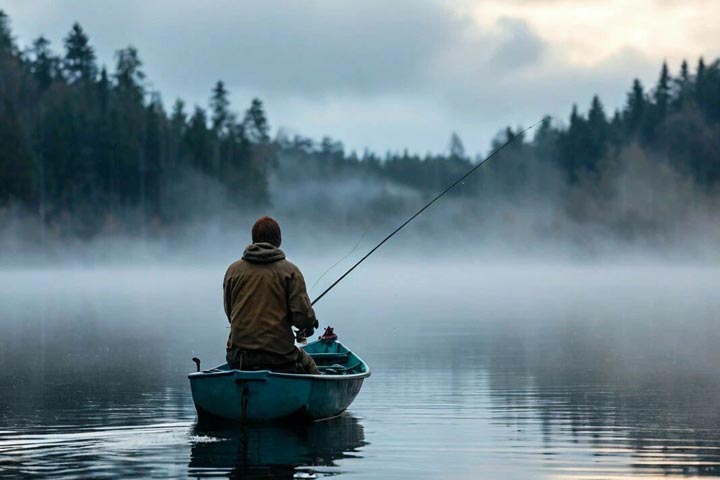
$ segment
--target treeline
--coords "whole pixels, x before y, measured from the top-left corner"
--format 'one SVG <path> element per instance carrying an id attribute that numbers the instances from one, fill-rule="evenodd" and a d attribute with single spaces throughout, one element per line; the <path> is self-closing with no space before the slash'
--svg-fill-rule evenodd
<path id="1" fill-rule="evenodd" d="M 516 211 L 544 204 L 554 211 L 555 219 L 542 219 L 550 224 L 542 227 L 557 233 L 557 220 L 600 224 L 607 232 L 627 238 L 645 234 L 655 235 L 667 226 L 677 229 L 678 223 L 716 211 L 720 179 L 720 59 L 707 65 L 701 57 L 693 68 L 684 60 L 677 75 L 672 75 L 666 62 L 662 65 L 656 83 L 648 88 L 637 79 L 633 81 L 623 107 L 608 114 L 598 96 L 593 97 L 584 114 L 574 105 L 567 120 L 546 118 L 535 129 L 532 138 L 523 136 L 523 127 L 507 128 L 498 133 L 491 146 L 493 150 L 511 139 L 516 139 L 477 174 L 450 193 L 463 200 L 468 207 L 459 214 L 458 224 L 487 221 L 488 205 L 498 205 L 494 200 L 505 200 L 516 205 Z M 305 183 L 322 179 L 328 184 L 337 179 L 363 179 L 369 184 L 390 181 L 427 197 L 440 191 L 483 159 L 468 156 L 459 137 L 453 133 L 445 153 L 420 155 L 407 152 L 391 152 L 381 157 L 366 151 L 360 156 L 345 152 L 341 143 L 326 138 L 319 142 L 299 136 L 289 138 L 280 132 L 275 142 L 279 155 L 279 168 L 273 171 L 273 178 L 283 179 L 284 185 Z M 407 213 L 418 207 L 417 197 L 404 202 L 405 195 L 387 191 L 374 200 L 359 206 L 364 209 L 375 207 L 364 217 L 375 218 L 383 214 Z"/>
<path id="2" fill-rule="evenodd" d="M 158 92 L 148 90 L 138 50 L 130 46 L 116 52 L 113 69 L 99 65 L 87 33 L 76 23 L 64 38 L 62 52 L 57 54 L 43 36 L 22 50 L 14 39 L 8 16 L 0 10 L 0 214 L 9 208 L 22 208 L 62 234 L 89 236 L 101 231 L 178 224 L 214 202 L 219 191 L 224 205 L 238 211 L 277 204 L 284 200 L 271 189 L 274 181 L 287 185 L 313 181 L 329 186 L 339 177 L 397 184 L 423 195 L 437 192 L 478 160 L 467 156 L 460 138 L 453 134 L 447 153 L 420 155 L 403 152 L 380 156 L 368 151 L 358 154 L 346 151 L 341 143 L 329 138 L 318 141 L 280 131 L 273 139 L 261 101 L 255 98 L 241 116 L 231 108 L 228 91 L 221 80 L 211 90 L 208 108 L 196 106 L 191 110 L 179 99 L 166 111 Z M 608 115 L 598 97 L 593 98 L 585 115 L 574 106 L 567 122 L 546 120 L 536 130 L 534 137 L 519 139 L 490 165 L 488 174 L 475 177 L 453 195 L 474 197 L 480 190 L 522 191 L 542 171 L 557 172 L 557 180 L 574 191 L 592 190 L 616 161 L 627 157 L 629 148 L 639 149 L 656 163 L 693 179 L 700 188 L 712 192 L 720 183 L 720 60 L 706 65 L 702 58 L 692 68 L 684 61 L 675 77 L 664 63 L 655 85 L 648 89 L 635 79 L 623 108 Z M 493 147 L 518 135 L 522 128 L 507 128 L 496 137 Z M 376 206 L 381 213 L 387 211 L 387 203 Z"/>
<path id="3" fill-rule="evenodd" d="M 0 205 L 21 204 L 38 213 L 46 224 L 88 235 L 112 226 L 132 212 L 138 216 L 136 224 L 182 221 L 183 211 L 173 207 L 181 196 L 191 196 L 193 202 L 202 203 L 207 184 L 195 182 L 192 191 L 173 191 L 190 171 L 231 190 L 227 197 L 233 205 L 265 204 L 269 202 L 267 186 L 268 167 L 274 157 L 274 147 L 269 136 L 269 126 L 261 101 L 254 99 L 242 118 L 231 111 L 227 91 L 222 81 L 212 88 L 209 110 L 197 107 L 190 113 L 181 99 L 176 101 L 169 113 L 165 111 L 158 92 L 147 91 L 141 59 L 133 46 L 116 51 L 114 71 L 99 66 L 88 36 L 77 22 L 64 39 L 64 54 L 55 54 L 46 38 L 40 36 L 26 49 L 19 49 L 11 31 L 8 16 L 0 10 L 0 175 Z"/>
<path id="4" fill-rule="evenodd" d="M 529 162 L 547 163 L 560 170 L 570 186 L 598 180 L 597 176 L 628 146 L 636 145 L 646 151 L 659 163 L 668 163 L 680 173 L 692 177 L 701 187 L 714 188 L 720 181 L 720 60 L 716 60 L 708 66 L 701 57 L 692 73 L 687 61 L 683 61 L 677 78 L 671 75 L 667 64 L 663 63 L 657 82 L 652 88 L 646 89 L 638 79 L 634 80 L 624 107 L 608 115 L 598 95 L 593 98 L 585 115 L 574 105 L 567 122 L 553 120 L 548 117 L 537 127 L 533 138 L 518 138 L 501 157 L 514 157 L 518 162 L 495 160 L 495 171 L 504 173 L 504 181 L 511 183 L 526 183 L 521 164 Z M 421 190 L 437 190 L 471 167 L 472 160 L 466 155 L 460 137 L 452 134 L 447 154 L 418 156 L 407 153 L 389 154 L 381 161 L 372 154 L 366 154 L 363 160 L 369 160 L 368 168 L 382 170 L 384 174 L 398 182 L 405 183 Z M 522 133 L 523 127 L 508 128 L 498 134 L 492 145 L 492 150 Z"/>

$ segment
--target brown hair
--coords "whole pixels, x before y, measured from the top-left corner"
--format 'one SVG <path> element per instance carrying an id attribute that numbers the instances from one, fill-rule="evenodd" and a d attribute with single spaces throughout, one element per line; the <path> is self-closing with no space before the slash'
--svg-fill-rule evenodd
<path id="1" fill-rule="evenodd" d="M 269 243 L 279 248 L 282 240 L 280 227 L 276 220 L 268 216 L 263 216 L 257 220 L 252 228 L 252 239 L 253 243 Z"/>

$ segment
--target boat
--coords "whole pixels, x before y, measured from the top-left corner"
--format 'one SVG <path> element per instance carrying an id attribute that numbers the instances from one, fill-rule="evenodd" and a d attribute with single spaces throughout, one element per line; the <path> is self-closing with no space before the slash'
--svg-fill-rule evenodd
<path id="1" fill-rule="evenodd" d="M 244 423 L 261 423 L 281 421 L 317 421 L 336 417 L 348 408 L 359 392 L 364 381 L 371 373 L 369 366 L 358 356 L 337 340 L 331 329 L 330 335 L 326 334 L 303 347 L 317 364 L 320 374 L 293 374 L 274 372 L 268 370 L 250 371 L 232 369 L 227 363 L 208 370 L 200 371 L 199 360 L 195 359 L 199 371 L 188 374 L 194 403 L 200 421 L 229 420 Z"/>

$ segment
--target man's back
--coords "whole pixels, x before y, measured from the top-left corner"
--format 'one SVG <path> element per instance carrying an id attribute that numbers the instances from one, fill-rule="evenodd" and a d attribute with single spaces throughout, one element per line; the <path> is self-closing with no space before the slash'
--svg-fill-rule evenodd
<path id="1" fill-rule="evenodd" d="M 247 246 L 242 259 L 230 265 L 226 273 L 223 286 L 225 311 L 231 326 L 227 347 L 228 359 L 231 363 L 242 355 L 246 360 L 246 366 L 280 365 L 284 362 L 290 364 L 296 361 L 299 354 L 291 326 L 309 330 L 318 326 L 306 289 L 304 279 L 298 268 L 286 259 L 282 250 L 269 243 L 259 242 Z"/>

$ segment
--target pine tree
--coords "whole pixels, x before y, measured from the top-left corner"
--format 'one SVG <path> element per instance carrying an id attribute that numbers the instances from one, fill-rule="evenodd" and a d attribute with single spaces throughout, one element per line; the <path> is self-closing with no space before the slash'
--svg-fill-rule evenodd
<path id="1" fill-rule="evenodd" d="M 174 102 L 170 120 L 172 127 L 174 131 L 181 134 L 184 130 L 187 122 L 187 115 L 185 111 L 185 102 L 180 99 L 176 99 L 175 104 Z"/>
<path id="2" fill-rule="evenodd" d="M 209 173 L 211 150 L 211 139 L 207 127 L 207 117 L 204 109 L 197 106 L 189 122 L 185 135 L 185 144 L 190 154 L 193 167 L 204 173 Z"/>
<path id="3" fill-rule="evenodd" d="M 634 79 L 631 91 L 628 95 L 626 105 L 624 111 L 624 119 L 629 136 L 635 136 L 641 129 L 647 108 L 647 99 L 640 80 Z"/>
<path id="4" fill-rule="evenodd" d="M 216 134 L 220 134 L 225 133 L 229 127 L 231 121 L 230 104 L 228 97 L 229 94 L 222 81 L 218 81 L 213 89 L 210 101 L 210 106 L 212 114 L 212 128 Z"/>
<path id="5" fill-rule="evenodd" d="M 41 91 L 46 90 L 51 84 L 58 69 L 59 60 L 53 55 L 50 49 L 50 43 L 45 37 L 41 36 L 34 40 L 32 45 L 30 67 L 32 73 Z"/>
<path id="6" fill-rule="evenodd" d="M 78 23 L 74 23 L 71 30 L 64 40 L 66 51 L 64 61 L 64 70 L 69 81 L 74 82 L 81 80 L 86 81 L 91 81 L 95 79 L 97 73 L 96 58 L 93 47 L 89 43 L 89 38 L 82 28 Z"/>
<path id="7" fill-rule="evenodd" d="M 703 95 L 704 100 L 703 107 L 705 113 L 709 121 L 715 123 L 720 123 L 720 59 L 716 60 L 706 68 L 705 76 L 706 78 Z M 716 157 L 720 161 L 720 155 Z"/>
<path id="8" fill-rule="evenodd" d="M 579 113 L 576 105 L 574 104 L 571 111 L 569 128 L 560 136 L 560 162 L 561 166 L 566 173 L 569 180 L 573 183 L 578 182 L 580 172 L 585 169 L 586 164 L 588 160 L 586 153 L 588 134 L 587 121 Z"/>
<path id="9" fill-rule="evenodd" d="M 588 115 L 588 121 L 590 128 L 594 130 L 605 131 L 608 125 L 607 118 L 605 113 L 604 108 L 598 96 L 599 95 L 595 95 L 592 100 L 591 106 Z"/>
<path id="10" fill-rule="evenodd" d="M 0 206 L 4 206 L 14 200 L 29 202 L 33 201 L 35 196 L 35 167 L 31 148 L 12 103 L 6 100 L 4 106 L 0 108 L 0 153 Z"/>
<path id="11" fill-rule="evenodd" d="M 106 68 L 103 66 L 100 73 L 100 77 L 97 84 L 98 97 L 101 111 L 102 115 L 106 113 L 109 105 L 109 100 L 111 87 Z"/>
<path id="12" fill-rule="evenodd" d="M 0 54 L 10 55 L 14 55 L 17 53 L 17 49 L 14 36 L 13 37 L 8 15 L 0 8 Z"/>
<path id="13" fill-rule="evenodd" d="M 706 68 L 705 63 L 703 57 L 700 57 L 698 62 L 695 79 L 695 100 L 698 105 L 702 107 L 705 101 L 706 81 L 707 83 L 706 74 Z"/>
<path id="14" fill-rule="evenodd" d="M 533 139 L 533 146 L 538 158 L 542 160 L 549 160 L 554 159 L 557 155 L 558 131 L 557 129 L 553 127 L 551 117 L 545 117 L 538 128 Z"/>
<path id="15" fill-rule="evenodd" d="M 265 144 L 269 142 L 269 127 L 262 103 L 258 98 L 253 98 L 250 108 L 246 112 L 243 124 L 245 135 L 250 141 L 256 144 Z"/>
<path id="16" fill-rule="evenodd" d="M 598 162 L 605 156 L 610 138 L 609 125 L 605 112 L 599 97 L 594 95 L 588 115 L 588 131 L 589 137 L 587 140 L 586 152 L 588 157 L 586 162 L 591 170 L 597 170 Z"/>
<path id="17" fill-rule="evenodd" d="M 269 199 L 267 179 L 267 173 L 270 168 L 276 165 L 277 160 L 274 146 L 270 144 L 269 131 L 269 125 L 260 99 L 254 98 L 250 107 L 246 112 L 242 125 L 243 137 L 250 143 L 249 154 L 249 162 L 247 167 L 248 177 L 248 182 L 251 186 L 249 200 L 254 203 L 261 204 L 269 204 Z"/>
<path id="18" fill-rule="evenodd" d="M 141 194 L 142 199 L 141 204 L 145 213 L 149 215 L 155 215 L 160 209 L 159 201 L 160 197 L 162 167 L 164 152 L 163 143 L 163 121 L 165 115 L 159 93 L 153 93 L 149 104 L 146 108 L 144 140 Z"/>
<path id="19" fill-rule="evenodd" d="M 114 183 L 118 180 L 112 177 L 117 174 L 112 163 L 116 147 L 113 141 L 118 132 L 112 130 L 109 116 L 110 108 L 111 87 L 106 68 L 103 66 L 95 89 L 97 101 L 97 111 L 93 122 L 94 136 L 93 142 L 95 155 L 94 165 L 97 172 L 97 179 L 99 187 L 98 197 L 103 203 L 106 212 L 113 211 L 115 199 Z"/>
<path id="20" fill-rule="evenodd" d="M 680 77 L 682 83 L 688 83 L 690 80 L 689 69 L 688 65 L 687 60 L 683 59 L 681 66 L 681 70 Z"/>
<path id="21" fill-rule="evenodd" d="M 116 65 L 113 75 L 115 80 L 110 95 L 110 108 L 108 113 L 111 123 L 112 142 L 114 146 L 112 152 L 112 163 L 116 169 L 118 198 L 121 202 L 134 207 L 143 203 L 145 191 L 146 152 L 144 147 L 146 132 L 146 111 L 144 103 L 145 89 L 143 84 L 144 74 L 141 69 L 142 65 L 137 50 L 130 46 L 115 52 Z"/>
<path id="22" fill-rule="evenodd" d="M 654 98 L 655 116 L 654 120 L 656 124 L 661 122 L 667 114 L 669 101 L 671 94 L 671 81 L 668 67 L 666 62 L 663 62 L 659 79 L 654 91 L 653 100 Z"/>
<path id="23" fill-rule="evenodd" d="M 457 133 L 453 132 L 451 135 L 449 143 L 449 153 L 451 158 L 461 159 L 465 157 L 465 148 L 462 141 Z"/>
<path id="24" fill-rule="evenodd" d="M 129 46 L 124 49 L 118 50 L 115 55 L 116 57 L 116 71 L 115 76 L 116 78 L 118 91 L 127 98 L 139 104 L 143 101 L 145 91 L 143 83 L 145 78 L 145 74 L 142 70 L 142 61 L 140 60 L 136 47 Z"/>
<path id="25" fill-rule="evenodd" d="M 687 61 L 683 60 L 678 78 L 674 79 L 674 89 L 673 100 L 674 107 L 677 111 L 686 104 L 690 98 L 691 93 L 692 81 L 690 77 L 689 67 Z"/>

